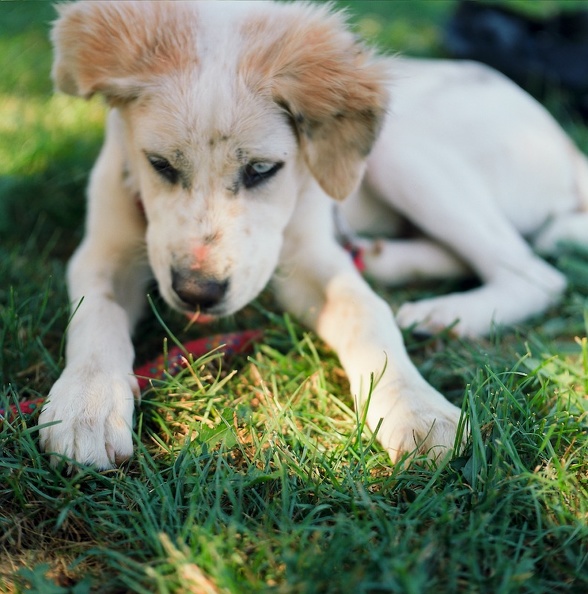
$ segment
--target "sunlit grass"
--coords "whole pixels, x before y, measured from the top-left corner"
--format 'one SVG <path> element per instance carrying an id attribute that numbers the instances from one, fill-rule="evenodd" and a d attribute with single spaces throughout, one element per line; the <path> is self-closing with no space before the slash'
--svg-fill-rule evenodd
<path id="1" fill-rule="evenodd" d="M 558 397 L 559 386 L 540 372 L 547 366 L 560 367 L 577 379 L 583 372 L 583 350 L 564 357 L 529 351 L 511 370 L 477 369 L 475 381 L 465 390 L 466 406 L 474 428 L 468 449 L 445 468 L 389 466 L 383 454 L 360 429 L 347 397 L 339 398 L 339 365 L 327 351 L 318 360 L 314 341 L 302 334 L 288 352 L 288 366 L 283 365 L 284 354 L 262 346 L 248 362 L 242 360 L 235 375 L 220 373 L 212 355 L 194 363 L 197 381 L 190 370 L 147 395 L 138 415 L 136 457 L 120 471 L 98 474 L 84 467 L 72 478 L 51 470 L 36 448 L 35 428 L 19 419 L 3 428 L 3 497 L 17 514 L 19 505 L 34 506 L 34 519 L 18 519 L 28 552 L 33 544 L 69 541 L 68 553 L 76 552 L 78 563 L 62 572 L 79 581 L 90 566 L 101 575 L 104 592 L 122 583 L 134 591 L 181 591 L 182 585 L 198 578 L 227 591 L 260 591 L 282 583 L 302 591 L 367 592 L 369 584 L 393 592 L 438 588 L 442 591 L 516 592 L 519 585 L 526 591 L 546 592 L 581 584 L 586 555 L 586 478 L 585 402 L 577 401 L 570 413 L 569 399 Z M 47 562 L 54 558 L 45 545 L 36 551 Z M 9 530 L 5 546 L 17 538 L 13 530 Z M 456 351 L 471 352 L 472 346 L 462 344 Z"/>

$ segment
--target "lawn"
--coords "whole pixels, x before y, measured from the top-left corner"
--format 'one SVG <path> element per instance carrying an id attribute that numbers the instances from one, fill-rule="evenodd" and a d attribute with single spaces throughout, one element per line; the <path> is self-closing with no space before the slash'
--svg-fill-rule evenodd
<path id="1" fill-rule="evenodd" d="M 274 309 L 269 293 L 235 317 L 206 328 L 189 328 L 154 295 L 149 314 L 135 337 L 140 362 L 155 356 L 173 345 L 209 334 L 262 327 L 266 338 L 249 353 L 226 358 L 215 352 L 196 359 L 188 369 L 146 391 L 136 413 L 136 455 L 119 469 L 102 473 L 81 466 L 71 475 L 51 468 L 38 448 L 37 414 L 21 415 L 0 422 L 0 591 L 54 594 L 97 592 L 296 593 L 578 593 L 588 591 L 588 300 L 588 251 L 567 245 L 554 261 L 568 276 L 571 285 L 562 304 L 538 319 L 478 341 L 457 340 L 445 333 L 423 341 L 406 334 L 407 346 L 424 376 L 469 416 L 472 432 L 465 451 L 442 467 L 424 463 L 393 466 L 354 413 L 346 379 L 334 354 L 312 334 Z M 69 315 L 64 279 L 65 262 L 81 237 L 86 177 L 100 146 L 104 109 L 99 99 L 87 102 L 52 94 L 47 26 L 54 14 L 49 2 L 0 2 L 0 407 L 45 396 L 63 367 L 63 335 Z M 389 51 L 431 56 L 441 52 L 441 27 L 454 2 L 409 0 L 392 2 L 349 2 L 358 31 Z M 382 290 L 394 308 L 403 301 L 456 289 L 449 283 Z M 548 104 L 579 144 L 588 150 L 588 132 L 553 100 Z M 556 1 L 540 3 L 543 12 L 557 5 Z"/>

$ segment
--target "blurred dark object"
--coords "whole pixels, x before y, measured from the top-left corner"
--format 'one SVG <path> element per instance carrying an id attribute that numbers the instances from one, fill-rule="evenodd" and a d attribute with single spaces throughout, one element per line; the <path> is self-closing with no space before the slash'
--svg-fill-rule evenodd
<path id="1" fill-rule="evenodd" d="M 479 2 L 475 0 L 462 0 L 453 16 L 446 26 L 444 41 L 446 50 L 451 57 L 476 60 L 487 64 L 502 72 L 538 98 L 545 99 L 554 88 L 560 93 L 566 107 L 581 116 L 588 123 L 588 9 L 568 10 L 543 18 L 525 14 L 503 5 Z"/>

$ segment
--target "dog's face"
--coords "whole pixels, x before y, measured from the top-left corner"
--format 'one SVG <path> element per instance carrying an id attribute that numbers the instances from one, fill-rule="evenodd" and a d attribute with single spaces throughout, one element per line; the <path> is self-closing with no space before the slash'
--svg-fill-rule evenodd
<path id="1" fill-rule="evenodd" d="M 189 312 L 201 312 L 199 319 L 233 313 L 249 302 L 265 287 L 277 265 L 284 230 L 292 214 L 305 170 L 300 163 L 296 138 L 287 114 L 269 98 L 259 97 L 238 80 L 221 78 L 214 72 L 194 74 L 193 80 L 165 80 L 166 84 L 123 109 L 127 130 L 126 138 L 148 223 L 146 235 L 149 260 L 164 298 L 175 308 Z"/>
<path id="2" fill-rule="evenodd" d="M 53 74 L 59 89 L 84 96 L 102 93 L 123 118 L 126 161 L 119 168 L 129 170 L 139 192 L 147 220 L 146 237 L 150 263 L 166 301 L 185 312 L 202 311 L 205 317 L 231 314 L 253 299 L 266 285 L 278 263 L 284 232 L 295 208 L 297 197 L 311 184 L 320 185 L 325 193 L 339 199 L 350 194 L 360 181 L 366 157 L 374 141 L 387 105 L 384 70 L 346 29 L 340 16 L 329 13 L 324 7 L 267 3 L 197 3 L 87 2 L 65 6 L 52 34 L 57 53 Z"/>

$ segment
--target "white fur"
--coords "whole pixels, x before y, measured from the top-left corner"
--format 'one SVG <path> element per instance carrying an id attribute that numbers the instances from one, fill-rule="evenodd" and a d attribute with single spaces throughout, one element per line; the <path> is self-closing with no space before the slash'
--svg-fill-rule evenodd
<path id="1" fill-rule="evenodd" d="M 142 248 L 145 244 L 150 266 L 165 299 L 175 308 L 186 309 L 171 288 L 170 268 L 179 267 L 230 280 L 227 296 L 207 314 L 229 315 L 253 300 L 272 278 L 278 301 L 334 347 L 349 377 L 353 396 L 365 407 L 372 378 L 377 380 L 366 417 L 372 430 L 382 423 L 377 436 L 393 460 L 415 449 L 435 457 L 453 447 L 460 411 L 425 382 L 409 359 L 389 306 L 369 288 L 335 238 L 332 200 L 317 182 L 297 136 L 281 110 L 269 97 L 256 95 L 237 73 L 242 40 L 234 31 L 248 15 L 295 8 L 262 3 L 234 5 L 197 3 L 193 9 L 198 36 L 198 67 L 142 86 L 138 100 L 112 103 L 104 146 L 93 171 L 90 185 L 86 235 L 69 266 L 68 282 L 71 300 L 77 309 L 68 332 L 67 365 L 41 414 L 41 444 L 57 460 L 62 455 L 105 469 L 132 454 L 131 427 L 137 384 L 132 372 L 133 354 L 130 332 L 141 311 L 148 270 Z M 405 217 L 422 231 L 423 237 L 406 240 L 362 240 L 369 275 L 392 284 L 420 277 L 438 278 L 475 272 L 483 282 L 480 289 L 403 305 L 396 319 L 402 325 L 433 332 L 456 322 L 456 333 L 475 336 L 489 332 L 493 323 L 514 323 L 540 312 L 558 300 L 565 287 L 565 277 L 534 254 L 522 236 L 535 236 L 542 249 L 552 249 L 561 238 L 587 239 L 587 215 L 575 214 L 588 203 L 587 162 L 541 107 L 501 76 L 477 64 L 390 59 L 392 101 L 386 122 L 369 160 L 363 186 L 341 205 L 351 225 L 360 233 L 393 233 Z M 285 162 L 281 170 L 259 187 L 234 193 L 229 189 L 241 165 L 234 156 L 239 148 L 250 158 Z M 145 151 L 168 156 L 179 150 L 189 183 L 171 186 L 159 177 L 145 158 Z M 62 86 L 83 94 L 105 90 L 82 88 L 82 82 L 66 78 Z M 298 16 L 303 19 L 314 10 L 304 4 Z M 140 194 L 148 224 L 135 204 Z M 131 83 L 116 79 L 117 90 Z"/>
<path id="2" fill-rule="evenodd" d="M 363 189 L 342 206 L 359 232 L 371 232 L 367 205 L 377 200 L 415 224 L 429 239 L 365 242 L 367 273 L 389 284 L 420 278 L 458 277 L 473 272 L 484 282 L 479 289 L 402 305 L 397 317 L 400 325 L 431 333 L 455 323 L 455 333 L 472 336 L 487 334 L 493 324 L 512 324 L 536 314 L 558 301 L 566 285 L 564 276 L 534 254 L 524 236 L 544 252 L 553 251 L 560 240 L 588 241 L 588 220 L 582 211 L 588 204 L 588 163 L 544 108 L 506 78 L 479 63 L 403 60 L 393 63 L 395 77 L 391 114 L 370 158 Z"/>

